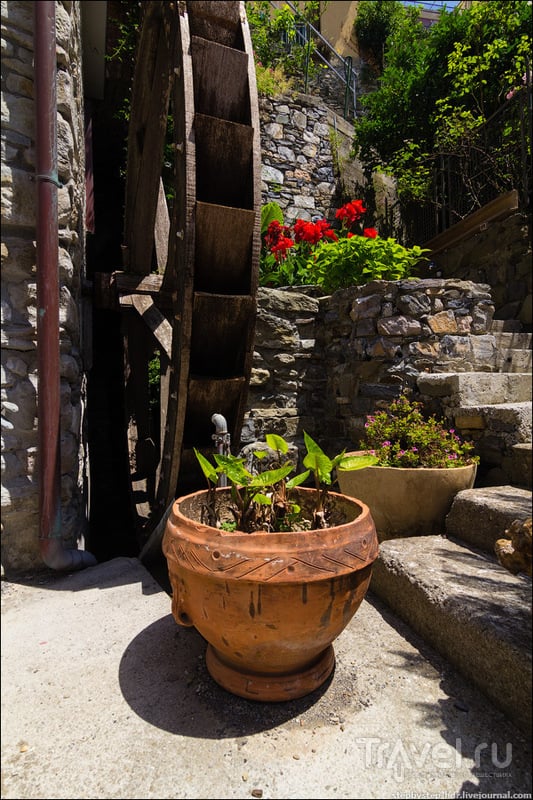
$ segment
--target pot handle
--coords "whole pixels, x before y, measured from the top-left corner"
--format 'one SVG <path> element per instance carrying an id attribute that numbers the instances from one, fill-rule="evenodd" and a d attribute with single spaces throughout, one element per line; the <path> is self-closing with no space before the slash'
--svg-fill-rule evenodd
<path id="1" fill-rule="evenodd" d="M 186 627 L 193 627 L 194 624 L 189 614 L 188 614 L 184 604 L 182 594 L 179 590 L 179 587 L 176 581 L 172 581 L 172 614 L 177 624 Z"/>

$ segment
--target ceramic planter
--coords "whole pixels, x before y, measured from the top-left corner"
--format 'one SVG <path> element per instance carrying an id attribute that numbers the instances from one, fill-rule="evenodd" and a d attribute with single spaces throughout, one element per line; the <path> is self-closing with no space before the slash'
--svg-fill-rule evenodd
<path id="1" fill-rule="evenodd" d="M 445 519 L 451 508 L 455 495 L 461 490 L 473 488 L 477 467 L 474 463 L 463 467 L 449 468 L 408 468 L 373 466 L 355 470 L 337 470 L 337 478 L 341 492 L 360 499 L 370 507 L 380 541 L 398 537 L 425 534 L 441 534 L 445 532 Z M 347 456 L 359 455 L 359 452 L 351 452 Z"/>
<path id="2" fill-rule="evenodd" d="M 197 492 L 175 500 L 164 534 L 163 551 L 167 560 L 172 591 L 172 612 L 177 624 L 195 627 L 208 643 L 206 661 L 209 672 L 216 682 L 232 693 L 250 699 L 265 701 L 289 700 L 309 694 L 325 682 L 333 670 L 335 659 L 332 643 L 350 621 L 363 600 L 369 586 L 373 564 L 378 555 L 378 542 L 374 523 L 367 506 L 356 499 L 331 492 L 339 524 L 327 529 L 281 533 L 257 532 L 251 534 L 239 532 L 228 533 L 199 522 L 201 505 L 205 502 L 206 492 Z M 309 506 L 313 489 L 298 489 L 297 503 Z M 217 489 L 217 501 L 221 508 L 230 500 L 228 489 Z"/>

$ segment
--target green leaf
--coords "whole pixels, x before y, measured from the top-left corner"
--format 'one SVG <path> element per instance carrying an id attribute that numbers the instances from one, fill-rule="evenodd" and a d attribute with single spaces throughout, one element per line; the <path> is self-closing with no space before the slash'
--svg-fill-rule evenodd
<path id="1" fill-rule="evenodd" d="M 205 477 L 209 481 L 216 485 L 218 480 L 218 474 L 215 468 L 204 455 L 195 448 L 194 447 L 194 452 Z"/>
<path id="2" fill-rule="evenodd" d="M 215 454 L 214 457 L 217 464 L 217 472 L 225 474 L 231 482 L 240 485 L 247 485 L 250 483 L 252 476 L 250 472 L 244 467 L 244 459 L 237 459 L 232 456 L 226 456 L 219 454 Z"/>
<path id="3" fill-rule="evenodd" d="M 331 484 L 331 471 L 333 467 L 333 463 L 331 459 L 323 453 L 312 452 L 307 454 L 303 460 L 304 466 L 312 470 L 318 477 L 321 483 Z"/>
<path id="4" fill-rule="evenodd" d="M 254 495 L 254 501 L 260 504 L 265 505 L 271 505 L 272 501 L 272 497 L 270 497 L 261 493 L 258 493 Z"/>
<path id="5" fill-rule="evenodd" d="M 304 437 L 304 441 L 308 455 L 309 454 L 313 453 L 318 454 L 325 455 L 323 451 L 320 447 L 305 430 L 303 433 Z"/>
<path id="6" fill-rule="evenodd" d="M 287 442 L 280 436 L 276 434 L 267 434 L 265 437 L 266 444 L 273 450 L 278 451 L 281 453 L 286 454 L 289 448 Z"/>
<path id="7" fill-rule="evenodd" d="M 302 484 L 308 477 L 310 473 L 310 470 L 306 470 L 306 471 L 297 475 L 290 479 L 286 483 L 287 489 L 291 489 Z"/>
<path id="8" fill-rule="evenodd" d="M 364 454 L 366 455 L 350 456 L 344 457 L 337 466 L 337 469 L 344 470 L 354 470 L 372 466 L 378 463 L 379 460 L 376 456 Z"/>
<path id="9" fill-rule="evenodd" d="M 267 231 L 268 227 L 272 221 L 276 220 L 282 224 L 283 224 L 283 213 L 280 206 L 275 202 L 270 202 L 262 206 L 261 211 L 261 235 L 264 235 Z"/>
<path id="10" fill-rule="evenodd" d="M 288 464 L 275 470 L 268 470 L 253 476 L 249 486 L 256 487 L 271 486 L 283 480 L 294 468 L 292 464 Z"/>

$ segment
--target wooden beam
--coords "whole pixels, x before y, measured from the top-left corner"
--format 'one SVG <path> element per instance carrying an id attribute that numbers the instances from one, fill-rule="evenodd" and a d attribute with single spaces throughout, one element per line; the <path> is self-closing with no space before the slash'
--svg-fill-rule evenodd
<path id="1" fill-rule="evenodd" d="M 518 210 L 519 204 L 517 190 L 511 190 L 492 201 L 424 244 L 423 247 L 430 249 L 432 255 L 447 249 L 466 238 L 477 234 L 487 229 L 490 224 L 506 217 Z"/>
<path id="2" fill-rule="evenodd" d="M 153 298 L 147 295 L 133 294 L 131 300 L 133 306 L 147 325 L 165 352 L 168 358 L 171 359 L 172 343 L 172 326 L 155 305 Z"/>
<path id="3" fill-rule="evenodd" d="M 168 244 L 170 229 L 170 220 L 165 192 L 162 178 L 160 179 L 154 230 L 155 248 L 158 274 L 163 275 L 165 271 L 168 257 Z"/>
<path id="4" fill-rule="evenodd" d="M 131 301 L 125 298 L 129 295 L 148 295 L 152 297 L 157 307 L 161 309 L 170 310 L 174 307 L 172 293 L 163 289 L 162 288 L 163 275 L 152 274 L 142 277 L 128 273 L 118 271 L 113 273 L 113 277 L 120 300 L 120 305 L 132 305 Z"/>
<path id="5" fill-rule="evenodd" d="M 172 68 L 177 19 L 175 4 L 149 0 L 145 4 L 141 36 L 135 63 L 128 137 L 128 148 L 124 220 L 124 242 L 128 271 L 138 274 L 150 274 L 154 247 L 154 236 L 169 103 L 174 73 Z"/>

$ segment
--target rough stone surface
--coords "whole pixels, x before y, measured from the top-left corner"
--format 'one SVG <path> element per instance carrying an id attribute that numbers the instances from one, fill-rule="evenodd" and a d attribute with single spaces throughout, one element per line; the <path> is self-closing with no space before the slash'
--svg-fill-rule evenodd
<path id="1" fill-rule="evenodd" d="M 494 558 L 440 536 L 421 536 L 382 542 L 372 581 L 372 588 L 397 614 L 471 680 L 524 731 L 531 731 L 531 579 L 509 574 Z"/>
<path id="2" fill-rule="evenodd" d="M 260 289 L 258 296 L 258 321 L 252 379 L 245 430 L 246 443 L 270 430 L 282 434 L 280 409 L 297 409 L 299 420 L 299 445 L 303 428 L 336 451 L 357 444 L 363 432 L 366 415 L 398 394 L 402 388 L 416 389 L 418 378 L 429 373 L 461 372 L 484 370 L 495 371 L 495 335 L 491 333 L 492 307 L 489 287 L 465 281 L 426 279 L 407 281 L 376 281 L 364 286 L 341 290 L 331 296 L 315 297 L 313 287 L 287 290 Z M 433 313 L 446 313 L 446 319 L 477 318 L 479 334 L 451 335 L 448 328 L 440 333 L 434 331 L 423 321 Z M 474 343 L 483 336 L 490 342 L 492 364 L 488 366 Z M 281 354 L 289 355 L 291 360 L 280 360 Z M 435 402 L 435 410 L 441 410 L 441 403 Z M 426 316 L 417 317 L 422 308 Z"/>
<path id="3" fill-rule="evenodd" d="M 36 290 L 34 145 L 33 58 L 33 3 L 2 3 L 3 45 L 11 57 L 1 63 L 4 83 L 2 89 L 2 138 L 5 149 L 2 166 L 2 450 L 8 456 L 2 464 L 2 562 L 6 568 L 18 570 L 41 565 L 38 543 L 38 478 L 34 453 L 37 424 L 37 398 L 38 392 L 36 338 L 37 312 Z M 63 186 L 58 192 L 58 211 L 61 245 L 59 249 L 61 374 L 62 482 L 72 488 L 62 495 L 62 536 L 66 546 L 75 546 L 85 533 L 86 483 L 80 465 L 86 462 L 83 438 L 85 386 L 82 366 L 79 312 L 81 277 L 80 273 L 83 263 L 83 221 L 85 200 L 83 100 L 81 68 L 80 5 L 70 3 L 56 3 L 56 31 L 58 43 L 58 173 Z"/>
<path id="4" fill-rule="evenodd" d="M 532 494 L 530 490 L 504 485 L 485 487 L 481 490 L 476 488 L 463 491 L 457 494 L 449 514 L 446 519 L 446 531 L 449 536 L 459 538 L 471 545 L 493 555 L 496 540 L 503 536 L 504 532 L 515 519 L 525 519 L 531 515 L 532 501 Z"/>

